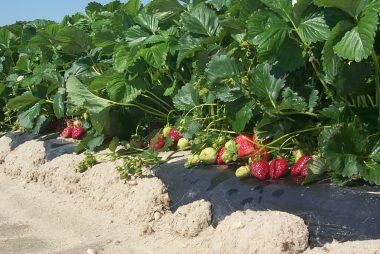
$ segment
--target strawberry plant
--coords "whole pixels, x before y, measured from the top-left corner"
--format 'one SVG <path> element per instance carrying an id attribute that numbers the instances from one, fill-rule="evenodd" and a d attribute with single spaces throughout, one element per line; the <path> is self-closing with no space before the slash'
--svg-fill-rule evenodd
<path id="1" fill-rule="evenodd" d="M 47 132 L 55 123 L 62 132 L 65 119 L 82 119 L 76 130 L 63 130 L 62 135 L 81 138 L 77 151 L 92 150 L 108 142 L 113 147 L 127 142 L 137 150 L 127 156 L 145 156 L 141 164 L 159 163 L 158 152 L 171 149 L 191 149 L 192 155 L 186 163 L 188 167 L 204 163 L 252 163 L 272 160 L 271 166 L 259 177 L 265 179 L 269 173 L 274 180 L 287 174 L 286 164 L 300 175 L 305 176 L 305 184 L 327 177 L 339 184 L 380 184 L 379 144 L 380 134 L 380 64 L 379 17 L 380 5 L 378 0 L 349 1 L 345 0 L 257 0 L 201 1 L 154 0 L 144 6 L 137 0 L 131 0 L 126 3 L 114 1 L 104 5 L 93 2 L 87 6 L 85 12 L 65 17 L 60 24 L 43 20 L 18 23 L 0 28 L 0 108 L 1 130 L 20 128 L 37 133 Z M 140 172 L 132 167 L 134 160 L 130 157 L 121 172 Z M 248 173 L 247 165 L 238 172 L 239 177 Z M 313 156 L 299 164 L 301 156 Z"/>

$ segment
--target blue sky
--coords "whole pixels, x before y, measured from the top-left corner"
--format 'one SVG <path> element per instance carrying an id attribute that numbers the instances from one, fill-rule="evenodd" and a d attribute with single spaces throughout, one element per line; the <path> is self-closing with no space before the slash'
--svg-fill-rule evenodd
<path id="1" fill-rule="evenodd" d="M 77 12 L 84 12 L 86 5 L 95 0 L 0 0 L 0 8 L 1 12 L 0 17 L 0 26 L 11 24 L 17 21 L 28 21 L 36 19 L 46 19 L 53 20 L 59 22 L 67 14 L 73 14 Z M 111 0 L 97 0 L 95 1 L 104 4 L 111 2 Z M 149 0 L 142 0 L 143 3 L 149 2 Z M 126 2 L 126 0 L 122 0 L 121 2 Z"/>

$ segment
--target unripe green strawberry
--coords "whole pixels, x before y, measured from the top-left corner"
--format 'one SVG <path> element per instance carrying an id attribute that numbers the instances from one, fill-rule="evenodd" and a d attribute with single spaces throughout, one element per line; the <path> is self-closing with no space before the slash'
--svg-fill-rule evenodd
<path id="1" fill-rule="evenodd" d="M 190 148 L 191 146 L 189 141 L 185 138 L 180 138 L 178 141 L 177 146 L 178 150 L 182 151 Z"/>
<path id="2" fill-rule="evenodd" d="M 165 136 L 165 138 L 168 137 L 168 135 L 170 131 L 172 128 L 173 127 L 167 126 L 166 125 L 162 132 L 164 138 Z"/>
<path id="3" fill-rule="evenodd" d="M 292 153 L 294 157 L 296 162 L 304 155 L 302 150 L 298 149 L 299 150 L 292 151 Z"/>
<path id="4" fill-rule="evenodd" d="M 197 154 L 193 154 L 189 156 L 187 161 L 184 165 L 185 168 L 188 168 L 192 166 L 197 165 L 200 163 L 199 155 Z"/>
<path id="5" fill-rule="evenodd" d="M 216 162 L 217 157 L 217 153 L 215 149 L 211 147 L 209 147 L 202 150 L 199 156 L 200 161 L 206 164 L 212 164 Z"/>
<path id="6" fill-rule="evenodd" d="M 242 166 L 238 168 L 235 172 L 235 176 L 238 177 L 245 177 L 249 175 L 250 174 L 250 170 L 249 166 Z"/>

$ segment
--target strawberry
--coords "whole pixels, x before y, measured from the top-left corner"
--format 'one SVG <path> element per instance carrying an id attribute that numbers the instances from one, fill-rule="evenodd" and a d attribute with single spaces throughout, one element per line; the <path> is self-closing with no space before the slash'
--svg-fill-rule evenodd
<path id="1" fill-rule="evenodd" d="M 72 138 L 75 139 L 80 139 L 85 133 L 85 132 L 84 128 L 83 128 L 79 126 L 78 126 L 74 128 L 73 127 L 72 134 Z"/>
<path id="2" fill-rule="evenodd" d="M 68 119 L 67 121 L 66 119 L 66 126 L 69 127 L 73 127 L 74 123 L 73 121 Z"/>
<path id="3" fill-rule="evenodd" d="M 72 137 L 72 133 L 73 129 L 71 127 L 68 127 L 64 128 L 61 134 L 61 137 L 66 138 L 70 138 Z"/>
<path id="4" fill-rule="evenodd" d="M 279 158 L 272 160 L 270 163 L 270 169 L 269 173 L 272 179 L 278 179 L 285 176 L 289 168 L 287 161 L 283 158 Z"/>
<path id="5" fill-rule="evenodd" d="M 250 136 L 246 134 L 241 134 L 237 136 L 235 140 L 238 145 L 239 145 L 237 153 L 239 157 L 245 157 L 252 153 L 253 152 L 255 147 L 253 142 L 254 142 L 253 138 Z"/>
<path id="6" fill-rule="evenodd" d="M 76 119 L 73 123 L 73 125 L 77 127 L 77 126 L 81 126 L 82 124 L 81 120 L 80 119 Z"/>
<path id="7" fill-rule="evenodd" d="M 163 138 L 162 133 L 159 133 L 157 136 L 157 138 L 156 142 L 153 149 L 153 142 L 154 138 L 150 139 L 149 144 L 149 148 L 150 150 L 154 150 L 155 151 L 160 149 L 164 147 L 165 143 L 165 139 Z"/>
<path id="8" fill-rule="evenodd" d="M 199 157 L 200 161 L 206 164 L 214 164 L 216 162 L 217 158 L 217 151 L 212 147 L 206 147 L 208 148 L 204 148 L 199 155 Z"/>
<path id="9" fill-rule="evenodd" d="M 291 175 L 296 176 L 298 175 L 305 176 L 307 175 L 307 162 L 313 157 L 309 155 L 305 155 L 298 159 L 297 161 L 293 166 L 291 169 Z"/>
<path id="10" fill-rule="evenodd" d="M 168 133 L 167 136 L 171 138 L 173 141 L 174 142 L 178 142 L 179 139 L 183 137 L 182 136 L 175 128 L 171 128 Z"/>
<path id="11" fill-rule="evenodd" d="M 219 149 L 217 159 L 217 164 L 220 165 L 224 164 L 224 162 L 222 158 L 223 155 L 225 151 L 225 147 L 223 146 Z"/>
<path id="12" fill-rule="evenodd" d="M 250 170 L 249 166 L 245 165 L 246 166 L 242 166 L 238 168 L 235 172 L 235 176 L 238 177 L 244 177 L 249 176 L 250 172 Z"/>
<path id="13" fill-rule="evenodd" d="M 260 180 L 265 180 L 269 175 L 270 167 L 268 162 L 264 160 L 255 160 L 250 166 L 251 173 L 257 178 Z"/>

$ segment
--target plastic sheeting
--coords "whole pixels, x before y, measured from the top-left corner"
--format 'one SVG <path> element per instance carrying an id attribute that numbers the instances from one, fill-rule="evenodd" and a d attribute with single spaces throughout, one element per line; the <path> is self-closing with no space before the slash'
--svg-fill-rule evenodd
<path id="1" fill-rule="evenodd" d="M 174 211 L 180 206 L 190 203 L 196 200 L 203 199 L 210 201 L 213 206 L 213 222 L 214 226 L 226 216 L 238 210 L 244 210 L 248 209 L 257 211 L 272 210 L 287 212 L 302 217 L 310 230 L 310 246 L 320 246 L 333 240 L 344 241 L 380 239 L 380 187 L 370 186 L 347 188 L 335 186 L 329 183 L 315 184 L 308 186 L 300 186 L 302 179 L 293 177 L 272 181 L 261 181 L 251 178 L 243 180 L 234 177 L 234 170 L 224 166 L 201 166 L 186 170 L 183 166 L 184 160 L 173 163 L 165 164 L 156 168 L 155 173 L 167 186 L 171 202 L 171 206 Z"/>

